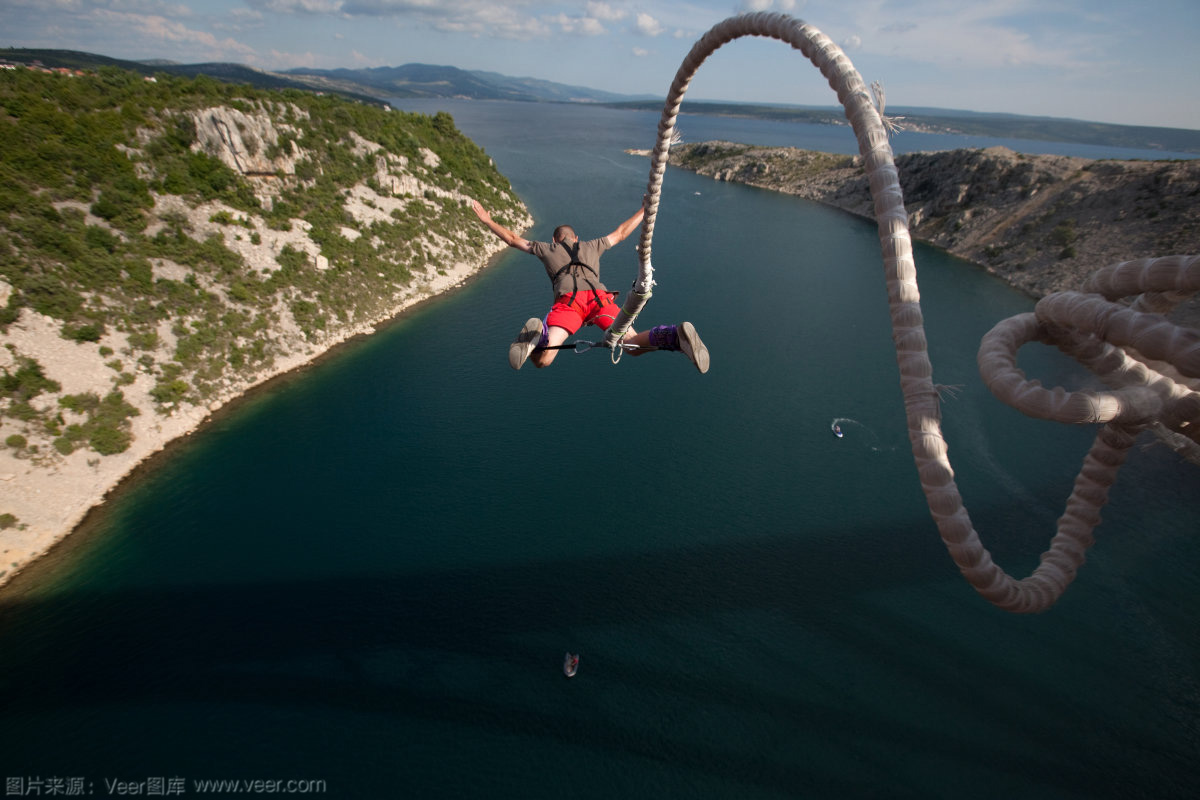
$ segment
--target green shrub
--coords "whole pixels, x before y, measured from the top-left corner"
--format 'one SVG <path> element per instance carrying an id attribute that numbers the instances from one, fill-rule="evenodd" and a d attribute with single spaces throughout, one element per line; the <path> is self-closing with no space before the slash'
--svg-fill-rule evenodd
<path id="1" fill-rule="evenodd" d="M 92 213 L 110 222 L 121 229 L 132 231 L 142 231 L 146 225 L 146 218 L 142 211 L 153 207 L 153 200 L 145 184 L 132 175 L 119 177 L 112 185 L 102 189 L 100 195 L 91 208 Z"/>
<path id="2" fill-rule="evenodd" d="M 107 230 L 95 225 L 87 226 L 84 238 L 87 245 L 91 248 L 99 250 L 111 254 L 116 251 L 120 243 L 120 239 Z"/>
<path id="3" fill-rule="evenodd" d="M 1051 243 L 1060 246 L 1068 246 L 1075 242 L 1077 235 L 1075 221 L 1072 219 L 1068 219 L 1055 227 L 1051 232 L 1049 238 Z"/>
<path id="4" fill-rule="evenodd" d="M 146 331 L 144 332 L 133 332 L 128 335 L 127 340 L 130 347 L 135 349 L 152 351 L 158 347 L 159 341 L 159 337 L 155 331 Z"/>
<path id="5" fill-rule="evenodd" d="M 42 274 L 32 274 L 25 279 L 21 288 L 26 303 L 39 313 L 58 319 L 69 319 L 83 306 L 83 297 L 71 287 L 63 283 L 61 277 Z"/>
<path id="6" fill-rule="evenodd" d="M 11 448 L 19 450 L 27 446 L 27 440 L 23 435 L 17 434 L 11 434 L 6 439 L 6 445 Z"/>
<path id="7" fill-rule="evenodd" d="M 246 217 L 242 216 L 235 217 L 229 212 L 224 209 L 210 216 L 210 222 L 225 225 L 237 225 L 249 229 L 253 229 L 253 224 Z"/>
<path id="8" fill-rule="evenodd" d="M 0 514 L 0 530 L 16 527 L 18 523 L 18 518 L 10 513 Z"/>
<path id="9" fill-rule="evenodd" d="M 79 325 L 68 325 L 64 326 L 61 332 L 62 337 L 68 339 L 73 340 L 80 343 L 85 342 L 98 342 L 105 332 L 104 325 L 90 323 Z"/>
<path id="10" fill-rule="evenodd" d="M 128 259 L 124 262 L 123 266 L 126 277 L 126 285 L 128 290 L 136 294 L 147 294 L 153 292 L 153 270 L 149 261 L 144 258 Z"/>
<path id="11" fill-rule="evenodd" d="M 91 448 L 102 455 L 111 455 L 126 451 L 132 442 L 132 434 L 118 427 L 101 425 L 92 430 L 89 440 Z"/>
<path id="12" fill-rule="evenodd" d="M 67 427 L 63 433 L 62 438 L 65 439 L 73 445 L 77 445 L 87 440 L 88 436 L 88 431 L 84 425 L 72 424 Z"/>
<path id="13" fill-rule="evenodd" d="M 181 379 L 161 380 L 150 391 L 151 396 L 158 404 L 176 403 L 185 399 L 190 389 L 189 385 Z"/>
<path id="14" fill-rule="evenodd" d="M 60 390 L 61 386 L 58 382 L 46 377 L 41 365 L 32 358 L 23 357 L 17 360 L 17 369 L 10 374 L 6 369 L 0 377 L 0 390 L 7 396 L 19 402 L 29 400 L 45 391 L 56 392 Z"/>
<path id="15" fill-rule="evenodd" d="M 78 414 L 92 414 L 100 407 L 100 399 L 97 394 L 89 392 L 80 394 L 63 396 L 58 401 L 60 405 Z"/>
<path id="16" fill-rule="evenodd" d="M 315 338 L 315 331 L 326 329 L 327 316 L 321 312 L 320 305 L 311 301 L 299 300 L 292 303 L 290 307 L 295 320 L 307 339 L 311 340 Z"/>
<path id="17" fill-rule="evenodd" d="M 127 449 L 132 440 L 128 419 L 139 414 L 138 409 L 127 402 L 121 390 L 113 390 L 102 399 L 93 392 L 63 396 L 58 403 L 78 414 L 87 416 L 86 423 L 69 425 L 54 442 L 55 448 L 65 456 L 86 442 L 90 448 L 104 456 L 122 452 Z"/>
<path id="18" fill-rule="evenodd" d="M 10 404 L 7 412 L 9 416 L 22 421 L 28 422 L 38 418 L 39 412 L 31 406 L 28 402 L 20 401 L 15 401 Z"/>
<path id="19" fill-rule="evenodd" d="M 21 305 L 18 294 L 14 292 L 10 297 L 7 304 L 3 307 L 0 307 L 0 331 L 6 330 L 8 325 L 16 321 L 19 317 Z"/>

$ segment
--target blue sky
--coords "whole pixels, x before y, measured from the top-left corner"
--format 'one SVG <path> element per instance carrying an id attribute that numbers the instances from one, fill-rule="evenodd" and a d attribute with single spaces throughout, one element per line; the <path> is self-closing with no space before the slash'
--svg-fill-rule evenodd
<path id="1" fill-rule="evenodd" d="M 881 80 L 890 106 L 925 106 L 1075 118 L 1094 121 L 1200 129 L 1200 93 L 1194 82 L 1200 74 L 1200 0 L 776 0 L 601 0 L 577 2 L 546 0 L 0 0 L 0 46 L 75 49 L 126 59 L 166 58 L 179 62 L 234 61 L 263 69 L 369 67 L 419 62 L 527 76 L 624 93 L 664 95 L 679 64 L 695 40 L 712 25 L 733 14 L 755 10 L 783 11 L 811 23 L 842 46 L 866 81 Z M 800 54 L 774 39 L 741 39 L 723 47 L 701 68 L 687 98 L 836 106 L 836 98 L 815 69 Z"/>

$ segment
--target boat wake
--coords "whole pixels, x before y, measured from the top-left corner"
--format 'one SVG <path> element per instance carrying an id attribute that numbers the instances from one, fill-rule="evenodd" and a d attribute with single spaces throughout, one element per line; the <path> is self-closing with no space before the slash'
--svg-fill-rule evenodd
<path id="1" fill-rule="evenodd" d="M 830 430 L 836 434 L 840 431 L 840 437 L 845 441 L 852 441 L 865 447 L 873 452 L 889 452 L 897 450 L 895 446 L 884 446 L 875 432 L 869 426 L 855 419 L 846 417 L 835 417 L 830 424 Z"/>

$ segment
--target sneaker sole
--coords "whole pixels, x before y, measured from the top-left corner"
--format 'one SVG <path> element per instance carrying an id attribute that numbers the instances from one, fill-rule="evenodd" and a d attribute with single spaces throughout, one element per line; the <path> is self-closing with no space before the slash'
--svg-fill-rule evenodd
<path id="1" fill-rule="evenodd" d="M 519 370 L 523 365 L 536 346 L 541 337 L 542 331 L 542 321 L 537 318 L 530 318 L 525 324 L 521 331 L 510 346 L 508 356 L 510 366 L 515 370 Z"/>
<path id="2" fill-rule="evenodd" d="M 683 322 L 677 327 L 679 348 L 692 362 L 701 374 L 708 372 L 710 362 L 709 351 L 700 338 L 693 325 L 689 322 Z"/>

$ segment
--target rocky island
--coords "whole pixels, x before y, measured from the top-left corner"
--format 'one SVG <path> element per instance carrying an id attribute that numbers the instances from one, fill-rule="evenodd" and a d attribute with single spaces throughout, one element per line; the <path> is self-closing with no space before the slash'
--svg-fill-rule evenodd
<path id="1" fill-rule="evenodd" d="M 476 221 L 467 200 L 477 196 L 514 230 L 533 224 L 523 204 L 483 151 L 458 131 L 448 114 L 418 115 L 298 90 L 268 91 L 201 78 L 147 77 L 106 67 L 89 75 L 18 69 L 0 72 L 0 265 L 0 584 L 64 537 L 138 464 L 249 390 L 388 320 L 410 305 L 459 284 L 504 247 Z"/>

